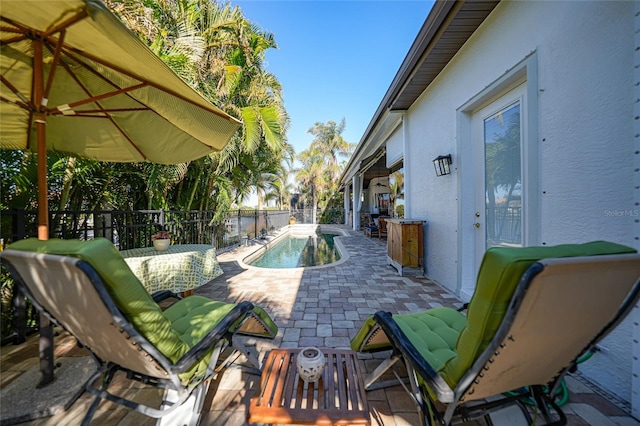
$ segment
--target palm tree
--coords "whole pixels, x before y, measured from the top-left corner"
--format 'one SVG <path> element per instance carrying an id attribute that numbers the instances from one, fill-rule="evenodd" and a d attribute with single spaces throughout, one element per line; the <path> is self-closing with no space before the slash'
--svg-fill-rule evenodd
<path id="1" fill-rule="evenodd" d="M 222 7 L 204 1 L 209 6 L 201 8 L 201 25 L 207 29 L 203 34 L 206 39 L 205 62 L 211 65 L 201 71 L 206 77 L 200 80 L 202 90 L 216 98 L 218 104 L 229 113 L 242 118 L 243 125 L 241 134 L 233 138 L 226 150 L 217 157 L 218 163 L 215 173 L 225 173 L 230 179 L 228 188 L 236 188 L 236 200 L 242 199 L 252 188 L 259 195 L 259 208 L 264 190 L 270 186 L 270 174 L 277 171 L 283 154 L 291 149 L 284 136 L 290 122 L 281 97 L 282 89 L 276 77 L 263 69 L 265 50 L 277 47 L 273 35 L 246 21 L 238 7 L 233 8 L 228 5 Z M 247 175 L 245 179 L 238 175 L 240 171 Z"/>
<path id="2" fill-rule="evenodd" d="M 293 185 L 289 179 L 291 167 L 290 163 L 287 165 L 283 164 L 279 171 L 277 175 L 278 179 L 276 183 L 273 188 L 272 198 L 276 200 L 276 206 L 280 209 L 290 209 L 290 204 L 291 196 L 293 189 Z"/>
<path id="3" fill-rule="evenodd" d="M 338 125 L 333 121 L 329 121 L 325 123 L 316 122 L 307 132 L 315 136 L 312 144 L 325 156 L 327 169 L 333 181 L 337 180 L 341 172 L 339 157 L 349 157 L 353 149 L 353 145 L 344 140 L 341 134 L 344 130 L 346 126 L 346 122 L 344 117 Z"/>
<path id="4" fill-rule="evenodd" d="M 301 189 L 302 198 L 311 203 L 312 209 L 312 223 L 316 223 L 316 212 L 318 208 L 318 202 L 322 199 L 321 195 L 326 187 L 327 181 L 327 175 L 325 165 L 325 155 L 313 145 L 309 148 L 301 152 L 298 158 L 301 163 L 301 167 L 297 169 L 296 178 Z"/>
<path id="5" fill-rule="evenodd" d="M 402 199 L 404 196 L 403 192 L 404 184 L 404 173 L 399 170 L 391 174 L 391 178 L 389 182 L 389 195 L 391 207 L 391 212 L 393 217 L 395 217 L 397 213 L 396 210 L 396 203 L 397 199 Z"/>
<path id="6" fill-rule="evenodd" d="M 304 188 L 301 195 L 311 201 L 314 209 L 314 221 L 316 208 L 325 209 L 337 190 L 339 176 L 342 170 L 343 164 L 338 157 L 348 157 L 354 146 L 345 141 L 341 134 L 346 126 L 344 118 L 338 125 L 333 120 L 326 123 L 317 122 L 307 131 L 315 136 L 309 149 L 301 153 L 299 157 L 304 166 L 297 172 L 298 183 Z"/>

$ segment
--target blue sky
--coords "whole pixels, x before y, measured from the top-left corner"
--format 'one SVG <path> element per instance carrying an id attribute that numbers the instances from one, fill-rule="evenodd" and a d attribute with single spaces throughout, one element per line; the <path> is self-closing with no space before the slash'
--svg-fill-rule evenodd
<path id="1" fill-rule="evenodd" d="M 350 143 L 358 143 L 433 5 L 433 1 L 372 1 L 296 1 L 262 0 L 234 1 L 230 4 L 240 6 L 246 18 L 274 34 L 279 49 L 271 49 L 266 55 L 266 69 L 277 76 L 283 87 L 285 106 L 291 118 L 288 139 L 298 153 L 310 146 L 313 136 L 306 131 L 318 122 L 347 120 L 343 137 Z"/>

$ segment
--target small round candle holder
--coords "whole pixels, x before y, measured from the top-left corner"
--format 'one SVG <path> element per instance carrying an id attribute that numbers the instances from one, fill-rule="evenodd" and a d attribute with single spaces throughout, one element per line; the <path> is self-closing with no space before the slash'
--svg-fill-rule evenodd
<path id="1" fill-rule="evenodd" d="M 300 377 L 306 382 L 317 382 L 322 375 L 325 365 L 325 357 L 321 350 L 315 347 L 305 347 L 296 355 L 296 367 Z"/>

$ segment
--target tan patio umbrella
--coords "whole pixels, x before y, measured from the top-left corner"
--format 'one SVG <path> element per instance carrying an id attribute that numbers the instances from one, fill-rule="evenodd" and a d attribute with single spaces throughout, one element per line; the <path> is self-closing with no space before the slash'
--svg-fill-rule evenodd
<path id="1" fill-rule="evenodd" d="M 122 162 L 147 161 L 166 164 L 187 162 L 223 148 L 241 124 L 211 104 L 186 84 L 111 13 L 100 0 L 23 1 L 3 1 L 0 7 L 0 148 L 35 151 L 38 155 L 38 203 L 39 217 L 38 238 L 48 239 L 47 171 L 46 151 L 55 151 L 103 161 Z M 41 324 L 41 367 L 43 375 L 40 385 L 45 385 L 53 380 L 52 329 Z"/>
<path id="2" fill-rule="evenodd" d="M 46 239 L 48 234 L 46 167 L 46 151 L 56 151 L 103 161 L 122 162 L 147 161 L 166 164 L 183 163 L 222 149 L 239 126 L 239 122 L 211 104 L 186 84 L 145 45 L 99 0 L 23 1 L 4 1 L 0 7 L 1 27 L 0 148 L 30 150 L 38 152 L 39 178 L 39 238 Z"/>

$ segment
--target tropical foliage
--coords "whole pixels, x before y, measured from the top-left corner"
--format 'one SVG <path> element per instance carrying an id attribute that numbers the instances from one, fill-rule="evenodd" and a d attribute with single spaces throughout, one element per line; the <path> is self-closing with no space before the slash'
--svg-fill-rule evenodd
<path id="1" fill-rule="evenodd" d="M 258 209 L 268 204 L 287 209 L 292 192 L 299 192 L 306 207 L 326 208 L 337 189 L 337 182 L 343 163 L 354 147 L 341 137 L 346 125 L 344 118 L 339 122 L 316 123 L 307 131 L 315 137 L 310 147 L 297 156 L 287 140 L 289 118 L 282 99 L 282 87 L 276 76 L 265 70 L 265 53 L 277 47 L 275 37 L 247 19 L 240 8 L 210 0 L 105 0 L 107 4 L 133 32 L 190 85 L 213 103 L 242 121 L 243 125 L 222 151 L 185 164 L 169 165 L 146 163 L 119 164 L 101 162 L 55 154 L 48 155 L 49 204 L 51 208 L 60 210 L 109 209 L 133 210 L 138 209 L 216 210 L 221 218 L 231 207 L 240 206 L 254 192 L 258 197 Z M 33 153 L 0 150 L 0 166 L 3 171 L 0 195 L 0 209 L 15 207 L 36 208 L 36 159 Z M 292 178 L 296 181 L 297 190 L 293 189 Z M 294 161 L 301 166 L 293 170 Z"/>
<path id="2" fill-rule="evenodd" d="M 301 167 L 297 169 L 296 179 L 300 187 L 302 198 L 306 205 L 311 206 L 314 212 L 313 223 L 316 223 L 315 213 L 317 209 L 325 210 L 338 189 L 338 178 L 343 168 L 339 158 L 348 158 L 353 150 L 353 145 L 344 140 L 342 136 L 346 123 L 343 117 L 340 123 L 329 121 L 325 123 L 316 122 L 313 127 L 309 129 L 307 133 L 314 134 L 314 139 L 309 148 L 301 152 L 297 158 L 301 162 Z"/>
<path id="3" fill-rule="evenodd" d="M 277 78 L 264 69 L 265 51 L 277 48 L 274 37 L 246 19 L 240 8 L 207 0 L 106 0 L 107 5 L 160 57 L 181 77 L 210 101 L 242 121 L 243 125 L 223 151 L 186 164 L 164 165 L 145 163 L 124 164 L 106 163 L 52 154 L 48 157 L 49 167 L 50 206 L 65 209 L 113 208 L 120 209 L 217 209 L 221 215 L 235 204 L 239 204 L 253 190 L 286 191 L 285 185 L 274 184 L 286 173 L 284 169 L 293 156 L 293 149 L 286 140 L 289 119 L 282 100 L 282 88 Z M 30 153 L 3 151 L 0 156 L 3 173 L 0 208 L 35 206 L 36 188 L 35 156 Z"/>

